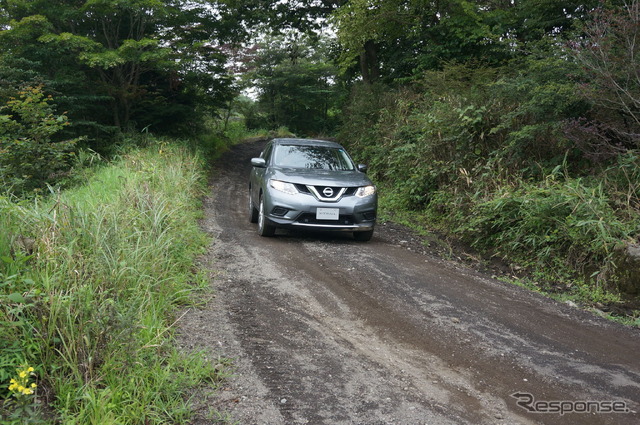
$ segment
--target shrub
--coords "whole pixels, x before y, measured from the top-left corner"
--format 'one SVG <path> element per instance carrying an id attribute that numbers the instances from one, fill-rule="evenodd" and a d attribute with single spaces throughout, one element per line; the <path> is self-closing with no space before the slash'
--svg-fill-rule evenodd
<path id="1" fill-rule="evenodd" d="M 575 93 L 575 84 L 569 77 L 576 68 L 566 58 L 544 55 L 542 51 L 513 63 L 513 67 L 484 69 L 476 64 L 447 66 L 444 70 L 427 72 L 410 87 L 358 86 L 353 89 L 339 140 L 349 146 L 357 160 L 369 163 L 371 176 L 389 193 L 384 199 L 394 207 L 416 212 L 446 233 L 464 238 L 483 251 L 498 255 L 542 271 L 556 272 L 559 278 L 593 277 L 615 288 L 613 249 L 618 245 L 636 240 L 639 235 L 640 208 L 638 202 L 640 175 L 636 150 L 616 155 L 607 162 L 594 163 L 585 158 L 573 140 L 564 136 L 567 120 L 576 119 L 589 108 Z"/>
<path id="2" fill-rule="evenodd" d="M 20 91 L 17 98 L 12 97 L 0 111 L 9 113 L 0 116 L 0 184 L 6 189 L 18 194 L 40 189 L 47 183 L 53 183 L 59 180 L 71 167 L 74 146 L 80 139 L 58 141 L 54 140 L 54 135 L 69 124 L 66 115 L 54 115 L 51 96 L 45 96 L 42 86 L 26 87 Z"/>
<path id="3" fill-rule="evenodd" d="M 460 222 L 457 230 L 478 247 L 538 269 L 553 270 L 558 264 L 580 273 L 609 276 L 613 268 L 612 255 L 616 246 L 633 235 L 634 229 L 623 221 L 613 206 L 601 181 L 561 177 L 557 179 L 552 175 L 541 183 L 522 182 L 521 186 L 511 189 L 505 187 L 472 206 L 466 222 Z"/>

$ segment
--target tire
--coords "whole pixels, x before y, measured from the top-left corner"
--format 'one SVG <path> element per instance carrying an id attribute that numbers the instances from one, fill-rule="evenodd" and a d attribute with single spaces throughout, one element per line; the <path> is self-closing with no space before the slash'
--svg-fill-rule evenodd
<path id="1" fill-rule="evenodd" d="M 253 223 L 258 223 L 259 213 L 258 209 L 254 206 L 253 200 L 251 196 L 251 193 L 249 193 L 249 200 L 248 205 L 250 222 Z"/>
<path id="2" fill-rule="evenodd" d="M 355 240 L 358 241 L 365 242 L 371 240 L 374 230 L 370 230 L 368 231 L 354 232 L 353 235 Z"/>
<path id="3" fill-rule="evenodd" d="M 271 224 L 270 224 L 268 219 L 265 214 L 264 209 L 264 201 L 261 195 L 260 200 L 258 218 L 258 233 L 260 236 L 267 237 L 274 236 L 276 228 Z"/>

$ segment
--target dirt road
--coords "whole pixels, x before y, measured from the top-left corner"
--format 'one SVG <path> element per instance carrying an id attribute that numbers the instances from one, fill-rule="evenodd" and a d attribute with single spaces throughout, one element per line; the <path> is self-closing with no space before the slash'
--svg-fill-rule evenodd
<path id="1" fill-rule="evenodd" d="M 211 188 L 212 196 L 206 200 L 204 227 L 215 237 L 206 265 L 217 272 L 211 281 L 217 295 L 202 310 L 190 309 L 181 320 L 181 343 L 185 349 L 205 349 L 213 359 L 219 356 L 234 358 L 235 373 L 216 395 L 198 394 L 200 409 L 194 424 L 218 423 L 208 409 L 224 410 L 238 424 L 534 424 L 640 424 L 640 331 L 613 324 L 565 304 L 558 303 L 424 252 L 408 232 L 392 225 L 379 225 L 371 242 L 359 243 L 346 234 L 324 235 L 278 231 L 276 238 L 260 238 L 247 216 L 247 181 L 250 157 L 258 155 L 263 142 L 236 146 L 220 160 Z"/>

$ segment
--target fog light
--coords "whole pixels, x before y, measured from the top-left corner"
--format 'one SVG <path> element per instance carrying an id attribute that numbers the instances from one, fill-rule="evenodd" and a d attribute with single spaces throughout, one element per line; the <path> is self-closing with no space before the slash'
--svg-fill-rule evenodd
<path id="1" fill-rule="evenodd" d="M 285 208 L 281 207 L 274 207 L 272 211 L 272 215 L 277 216 L 284 216 L 289 210 Z"/>

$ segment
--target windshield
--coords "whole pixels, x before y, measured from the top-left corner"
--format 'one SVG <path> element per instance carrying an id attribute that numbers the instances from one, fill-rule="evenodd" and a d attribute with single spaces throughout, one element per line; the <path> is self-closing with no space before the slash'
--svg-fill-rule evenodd
<path id="1" fill-rule="evenodd" d="M 346 171 L 350 171 L 354 170 L 354 166 L 344 149 L 318 146 L 281 145 L 276 147 L 274 155 L 274 164 L 279 167 L 316 169 Z"/>

